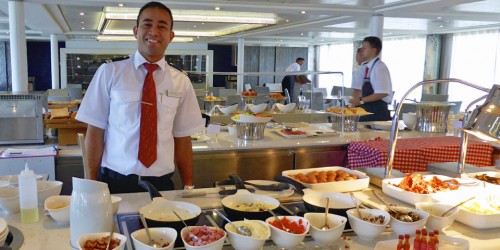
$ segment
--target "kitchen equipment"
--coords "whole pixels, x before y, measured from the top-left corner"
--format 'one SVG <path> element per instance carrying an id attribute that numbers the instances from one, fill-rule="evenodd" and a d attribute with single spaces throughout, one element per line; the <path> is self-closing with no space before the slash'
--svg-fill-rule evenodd
<path id="1" fill-rule="evenodd" d="M 0 129 L 0 145 L 5 144 L 19 144 L 44 143 L 43 111 L 43 106 L 47 104 L 47 95 L 42 92 L 0 92 L 0 124 L 2 124 L 2 129 Z"/>
<path id="2" fill-rule="evenodd" d="M 141 229 L 137 230 L 131 233 L 130 237 L 132 240 L 135 250 L 170 250 L 174 248 L 174 245 L 177 238 L 178 233 L 175 229 L 171 228 L 163 227 L 165 228 L 150 228 L 151 237 L 161 244 L 159 248 L 154 248 L 148 245 L 147 246 L 148 240 L 146 234 L 146 229 Z"/>
<path id="3" fill-rule="evenodd" d="M 21 171 L 19 178 L 19 193 L 21 216 L 21 223 L 32 223 L 37 222 L 39 218 L 38 213 L 38 201 L 37 188 L 36 177 L 33 171 L 28 168 L 28 164 L 26 162 L 25 170 Z"/>
<path id="4" fill-rule="evenodd" d="M 183 219 L 174 211 L 172 211 L 179 219 L 182 222 L 189 232 L 188 235 L 189 233 L 189 237 L 192 241 L 196 241 L 195 242 L 199 240 L 200 239 L 189 230 L 189 227 Z"/>
<path id="5" fill-rule="evenodd" d="M 448 117 L 451 107 L 455 105 L 454 103 L 440 102 L 422 102 L 418 103 L 408 103 L 412 105 L 416 105 L 417 122 L 416 123 L 415 130 L 423 132 L 431 132 L 446 133 L 447 131 Z"/>
<path id="6" fill-rule="evenodd" d="M 308 220 L 310 224 L 310 229 L 309 231 L 314 240 L 326 245 L 335 243 L 342 235 L 345 228 L 347 222 L 347 218 L 345 217 L 333 214 L 329 214 L 327 222 L 329 226 L 329 229 L 324 230 L 320 228 L 324 222 L 324 213 L 305 213 L 304 218 Z"/>
<path id="7" fill-rule="evenodd" d="M 320 230 L 328 230 L 330 228 L 328 224 L 329 203 L 329 199 L 327 196 L 326 200 L 325 215 L 325 222 L 323 226 L 321 226 Z M 355 202 L 354 199 L 353 202 Z"/>
<path id="8" fill-rule="evenodd" d="M 356 132 L 358 129 L 358 124 L 360 116 L 361 115 L 346 115 L 342 116 L 341 114 L 331 114 L 330 117 L 332 124 L 332 128 L 339 131 L 348 132 Z"/>
<path id="9" fill-rule="evenodd" d="M 236 250 L 261 249 L 269 238 L 271 234 L 271 232 L 268 224 L 263 221 L 257 220 L 245 220 L 243 221 L 233 221 L 237 225 L 245 225 L 250 228 L 250 231 L 257 232 L 250 237 L 239 234 L 229 223 L 225 224 L 224 228 L 227 233 L 227 235 L 232 247 Z"/>
<path id="10" fill-rule="evenodd" d="M 111 198 L 108 187 L 106 183 L 73 177 L 72 179 L 73 189 L 71 197 L 70 212 L 70 220 L 71 242 L 72 246 L 76 249 L 79 245 L 79 239 L 82 235 L 100 232 L 109 232 L 113 230 L 113 219 Z"/>
<path id="11" fill-rule="evenodd" d="M 357 214 L 356 209 L 351 209 L 347 211 L 348 220 L 351 226 L 354 231 L 358 236 L 361 240 L 368 241 L 372 241 L 382 233 L 391 219 L 389 213 L 383 210 L 377 209 L 360 209 L 361 217 Z M 377 218 L 382 217 L 385 219 L 380 223 L 374 223 L 367 220 L 362 219 L 364 218 Z"/>
<path id="12" fill-rule="evenodd" d="M 267 122 L 261 123 L 246 123 L 236 122 L 237 137 L 238 139 L 253 140 L 263 139 L 264 137 L 264 133 L 266 126 Z"/>
<path id="13" fill-rule="evenodd" d="M 441 214 L 441 217 L 443 217 L 450 213 L 452 210 L 471 200 L 475 198 L 476 197 L 470 197 L 472 198 L 468 198 L 468 199 L 457 204 L 452 207 Z"/>
<path id="14" fill-rule="evenodd" d="M 331 204 L 328 210 L 329 213 L 336 214 L 342 216 L 347 217 L 346 212 L 348 210 L 355 207 L 357 203 L 358 206 L 362 202 L 358 199 L 351 199 L 350 194 L 334 192 L 318 191 L 310 189 L 304 189 L 304 194 L 302 198 L 305 207 L 307 211 L 314 212 L 324 212 L 326 207 L 326 203 L 327 197 Z M 355 200 L 356 204 L 353 204 Z"/>
<path id="15" fill-rule="evenodd" d="M 394 211 L 392 212 L 397 213 L 397 211 L 393 210 L 389 204 L 378 195 L 375 191 L 376 190 L 371 190 L 375 197 L 384 204 L 387 208 L 389 210 Z M 400 220 L 407 222 L 413 222 L 412 218 L 409 216 L 405 214 L 406 215 L 402 215 L 398 218 L 400 218 Z"/>
<path id="16" fill-rule="evenodd" d="M 140 181 L 139 184 L 143 188 L 147 189 L 150 195 L 152 202 L 140 208 L 138 212 L 143 214 L 147 222 L 150 227 L 171 227 L 175 229 L 179 232 L 184 226 L 183 224 L 173 213 L 174 210 L 183 218 L 187 225 L 196 225 L 201 213 L 201 208 L 191 203 L 178 201 L 171 201 L 163 198 L 157 189 L 148 181 Z"/>
<path id="17" fill-rule="evenodd" d="M 264 220 L 269 217 L 267 210 L 274 210 L 278 208 L 280 203 L 277 199 L 268 196 L 256 194 L 252 194 L 245 189 L 238 189 L 236 194 L 227 196 L 221 200 L 222 205 L 227 217 L 234 221 L 239 220 L 247 219 L 260 220 Z"/>
<path id="18" fill-rule="evenodd" d="M 111 241 L 113 235 L 113 231 L 112 230 L 109 234 L 108 238 L 109 238 L 108 242 L 106 246 L 106 249 L 104 250 L 109 250 L 110 249 Z"/>
<path id="19" fill-rule="evenodd" d="M 412 208 L 402 207 L 393 208 L 400 213 L 412 213 L 418 215 L 419 219 L 417 220 L 412 220 L 411 222 L 395 219 L 391 213 L 391 218 L 389 224 L 394 231 L 396 235 L 403 235 L 407 234 L 414 235 L 417 229 L 422 229 L 425 225 L 429 214 L 425 211 Z"/>
<path id="20" fill-rule="evenodd" d="M 86 249 L 84 247 L 85 244 L 88 240 L 93 241 L 101 240 L 104 238 L 109 236 L 111 234 L 108 232 L 97 232 L 95 233 L 90 233 L 82 235 L 78 239 L 74 248 L 77 249 L 82 250 Z M 126 245 L 127 240 L 127 236 L 117 233 L 113 233 L 113 240 L 120 240 L 120 242 L 118 246 L 112 249 L 113 250 L 124 250 Z"/>
<path id="21" fill-rule="evenodd" d="M 293 249 L 303 241 L 310 228 L 310 223 L 305 218 L 298 216 L 286 216 L 287 220 L 298 225 L 302 224 L 305 229 L 303 233 L 292 233 L 276 227 L 271 224 L 274 220 L 283 221 L 285 216 L 279 216 L 280 218 L 270 217 L 265 221 L 270 225 L 271 233 L 271 239 L 278 247 L 286 249 Z"/>
<path id="22" fill-rule="evenodd" d="M 416 209 L 422 210 L 430 214 L 426 222 L 425 227 L 430 231 L 437 230 L 442 231 L 450 226 L 454 222 L 455 218 L 458 214 L 459 208 L 455 207 L 449 204 L 432 202 L 419 202 L 415 204 Z M 454 209 L 445 216 L 442 216 L 443 211 L 447 210 L 450 208 Z"/>

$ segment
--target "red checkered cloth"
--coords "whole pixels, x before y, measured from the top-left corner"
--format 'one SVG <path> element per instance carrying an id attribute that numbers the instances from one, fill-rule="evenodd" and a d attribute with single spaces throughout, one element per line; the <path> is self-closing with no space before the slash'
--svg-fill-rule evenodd
<path id="1" fill-rule="evenodd" d="M 460 148 L 461 138 L 448 136 L 442 137 L 413 138 L 405 139 L 398 139 L 396 146 L 396 151 L 394 159 L 393 168 L 406 173 L 417 171 L 427 171 L 427 166 L 429 163 L 444 162 L 458 162 Z M 385 167 L 387 163 L 388 145 L 390 140 L 372 140 L 374 141 L 352 142 L 348 147 L 348 167 L 352 169 L 358 168 L 379 167 Z M 478 166 L 491 166 L 493 148 L 490 144 L 483 142 L 469 140 L 466 157 L 466 163 Z"/>

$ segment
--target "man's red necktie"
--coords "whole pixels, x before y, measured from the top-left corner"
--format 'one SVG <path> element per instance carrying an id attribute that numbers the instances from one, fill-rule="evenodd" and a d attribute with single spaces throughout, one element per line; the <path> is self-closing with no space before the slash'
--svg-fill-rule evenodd
<path id="1" fill-rule="evenodd" d="M 156 90 L 153 76 L 153 72 L 158 68 L 158 64 L 153 64 L 145 63 L 144 65 L 148 71 L 144 81 L 144 84 L 142 94 L 141 113 L 140 128 L 140 136 L 138 158 L 148 169 L 156 160 L 157 158 L 157 107 Z"/>
<path id="2" fill-rule="evenodd" d="M 365 78 L 368 78 L 369 70 L 368 66 L 366 66 L 365 69 Z"/>

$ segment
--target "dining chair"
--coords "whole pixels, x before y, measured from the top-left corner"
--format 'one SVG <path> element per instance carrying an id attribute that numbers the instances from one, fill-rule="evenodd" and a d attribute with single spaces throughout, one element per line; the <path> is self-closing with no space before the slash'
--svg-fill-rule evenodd
<path id="1" fill-rule="evenodd" d="M 248 90 L 252 89 L 251 84 L 245 84 L 244 87 L 245 87 L 245 91 L 250 91 Z"/>
<path id="2" fill-rule="evenodd" d="M 220 89 L 219 92 L 219 97 L 224 98 L 229 96 L 230 95 L 236 95 L 237 92 L 236 89 Z"/>
<path id="3" fill-rule="evenodd" d="M 232 95 L 228 95 L 226 101 L 226 106 L 230 106 L 236 104 L 240 104 L 241 100 L 241 96 L 236 94 Z"/>
<path id="4" fill-rule="evenodd" d="M 258 95 L 266 95 L 270 94 L 270 88 L 268 87 L 260 87 L 256 86 L 255 85 L 254 90 L 257 94 Z"/>
<path id="5" fill-rule="evenodd" d="M 292 103 L 291 102 L 290 95 L 288 89 L 285 88 L 284 90 L 285 96 L 286 97 L 285 100 L 286 104 Z"/>
<path id="6" fill-rule="evenodd" d="M 324 104 L 323 93 L 321 92 L 312 92 L 311 97 L 310 104 L 310 108 L 313 110 L 324 110 Z M 308 95 L 307 95 L 305 96 L 310 96 Z"/>
<path id="7" fill-rule="evenodd" d="M 268 96 L 264 95 L 257 95 L 254 100 L 254 104 L 256 105 L 264 103 L 269 103 L 270 99 Z"/>
<path id="8" fill-rule="evenodd" d="M 213 96 L 215 96 L 219 97 L 220 95 L 220 90 L 225 89 L 225 87 L 209 87 L 208 89 L 209 93 L 213 94 Z"/>

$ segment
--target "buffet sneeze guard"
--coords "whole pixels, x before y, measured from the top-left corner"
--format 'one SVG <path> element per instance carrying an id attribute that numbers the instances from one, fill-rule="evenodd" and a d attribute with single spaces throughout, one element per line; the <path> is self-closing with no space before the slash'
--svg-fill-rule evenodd
<path id="1" fill-rule="evenodd" d="M 456 82 L 485 92 L 489 92 L 489 95 L 478 98 L 468 105 L 465 111 L 464 124 L 461 134 L 462 140 L 460 150 L 459 160 L 457 168 L 457 175 L 460 176 L 464 173 L 466 153 L 469 133 L 481 136 L 480 139 L 491 138 L 497 141 L 499 137 L 500 115 L 500 110 L 499 106 L 500 100 L 500 89 L 498 85 L 493 85 L 492 90 L 458 79 L 451 78 L 449 79 L 442 79 L 423 81 L 416 84 L 402 96 L 400 103 L 396 109 L 393 118 L 390 136 L 387 162 L 384 175 L 385 178 L 392 178 L 392 172 L 395 152 L 398 134 L 398 130 L 399 116 L 402 104 L 406 97 L 417 88 L 426 84 L 438 84 Z M 486 102 L 482 105 L 475 109 L 471 115 L 467 116 L 469 109 L 475 104 L 484 99 L 487 98 Z"/>

